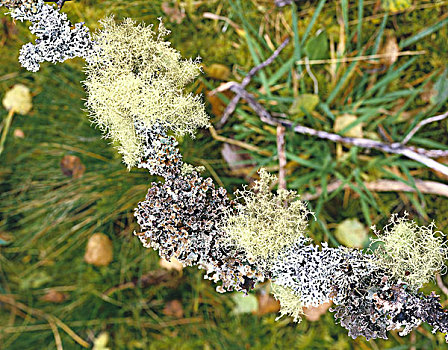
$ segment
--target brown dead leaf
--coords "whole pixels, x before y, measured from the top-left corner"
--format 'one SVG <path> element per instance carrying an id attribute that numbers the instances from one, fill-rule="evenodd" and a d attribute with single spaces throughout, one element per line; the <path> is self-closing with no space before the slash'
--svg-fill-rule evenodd
<path id="1" fill-rule="evenodd" d="M 248 160 L 252 160 L 252 158 L 249 154 L 244 152 L 242 148 L 235 145 L 227 144 L 229 143 L 224 143 L 221 152 L 224 159 L 227 163 L 229 167 L 234 175 L 247 175 L 247 170 L 248 168 L 252 169 L 252 165 L 247 163 Z"/>
<path id="2" fill-rule="evenodd" d="M 85 171 L 85 167 L 81 162 L 80 158 L 76 156 L 72 155 L 65 155 L 62 159 L 60 164 L 61 168 L 63 174 L 69 177 L 76 178 L 81 178 Z"/>
<path id="3" fill-rule="evenodd" d="M 112 241 L 105 234 L 101 233 L 94 233 L 89 239 L 87 245 L 85 254 L 84 259 L 88 264 L 92 264 L 96 266 L 107 266 L 113 259 L 113 248 Z"/>
<path id="4" fill-rule="evenodd" d="M 214 63 L 208 66 L 204 66 L 204 70 L 208 76 L 209 77 L 214 79 L 227 81 L 230 78 L 231 72 L 230 68 L 222 64 Z"/>
<path id="5" fill-rule="evenodd" d="M 216 94 L 207 93 L 206 96 L 208 102 L 211 106 L 212 110 L 212 114 L 215 116 L 221 117 L 222 116 L 227 105 L 222 101 L 220 97 Z M 231 91 L 225 91 L 221 93 L 230 99 L 233 95 Z"/>
<path id="6" fill-rule="evenodd" d="M 279 301 L 275 300 L 271 295 L 267 293 L 264 293 L 257 296 L 258 302 L 258 310 L 257 314 L 261 316 L 270 313 L 277 313 L 280 309 L 280 305 Z"/>
<path id="7" fill-rule="evenodd" d="M 16 128 L 13 133 L 13 135 L 14 137 L 23 139 L 25 136 L 25 135 L 22 129 Z"/>
<path id="8" fill-rule="evenodd" d="M 170 22 L 176 22 L 178 25 L 182 22 L 186 15 L 184 10 L 180 8 L 177 2 L 173 4 L 166 1 L 162 2 L 161 7 L 162 11 L 166 14 Z"/>
<path id="9" fill-rule="evenodd" d="M 168 302 L 167 302 L 162 312 L 163 312 L 164 315 L 178 318 L 182 318 L 184 314 L 182 305 L 180 301 L 178 300 L 173 300 Z"/>
<path id="10" fill-rule="evenodd" d="M 382 62 L 388 66 L 389 66 L 396 62 L 397 61 L 399 52 L 399 48 L 396 37 L 393 35 L 389 35 L 387 38 L 385 43 L 381 51 L 381 53 L 387 55 L 387 56 L 382 59 Z"/>
<path id="11" fill-rule="evenodd" d="M 6 39 L 9 39 L 14 38 L 17 36 L 18 32 L 16 25 L 14 21 L 5 17 L 1 19 L 2 31 L 0 37 L 2 38 L 1 43 L 3 44 Z"/>
<path id="12" fill-rule="evenodd" d="M 59 292 L 53 289 L 50 289 L 47 293 L 40 298 L 40 300 L 53 303 L 61 303 L 65 301 L 68 297 L 68 295 L 64 293 Z"/>
<path id="13" fill-rule="evenodd" d="M 168 261 L 163 258 L 162 257 L 159 261 L 159 266 L 169 271 L 174 270 L 179 272 L 183 270 L 183 266 L 175 257 L 171 258 L 171 261 Z"/>
<path id="14" fill-rule="evenodd" d="M 431 81 L 424 86 L 424 90 L 423 91 L 420 95 L 423 101 L 427 103 L 430 103 L 433 99 L 435 97 L 438 95 L 438 91 L 434 89 L 434 85 Z"/>
<path id="15" fill-rule="evenodd" d="M 317 307 L 304 307 L 303 309 L 305 316 L 306 319 L 312 322 L 318 321 L 323 314 L 325 314 L 332 304 L 331 302 L 327 302 L 322 304 Z"/>

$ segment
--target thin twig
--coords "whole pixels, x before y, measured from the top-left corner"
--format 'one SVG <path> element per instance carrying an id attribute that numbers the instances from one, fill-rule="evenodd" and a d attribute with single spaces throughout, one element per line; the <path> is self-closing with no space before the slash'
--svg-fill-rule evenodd
<path id="1" fill-rule="evenodd" d="M 440 172 L 448 176 L 448 167 L 430 158 L 422 153 L 423 149 L 419 149 L 420 153 L 414 149 L 404 146 L 400 143 L 394 143 L 388 144 L 378 141 L 369 139 L 346 137 L 336 134 L 317 130 L 307 127 L 299 125 L 294 126 L 292 121 L 286 120 L 282 120 L 274 118 L 270 114 L 261 104 L 257 102 L 254 96 L 246 91 L 239 84 L 235 83 L 230 86 L 230 89 L 246 100 L 249 105 L 256 113 L 259 117 L 261 121 L 273 126 L 282 125 L 298 133 L 317 137 L 322 139 L 326 139 L 334 142 L 348 144 L 364 148 L 380 150 L 387 153 L 399 154 L 407 157 L 427 166 L 432 169 Z"/>
<path id="2" fill-rule="evenodd" d="M 237 31 L 242 30 L 240 26 L 228 18 L 223 16 L 217 15 L 213 13 L 208 12 L 204 12 L 206 13 L 203 13 L 203 18 L 217 20 L 221 20 L 227 23 L 231 26 Z"/>
<path id="3" fill-rule="evenodd" d="M 361 61 L 373 59 L 385 58 L 393 56 L 406 56 L 421 55 L 426 54 L 426 51 L 423 50 L 419 51 L 404 51 L 397 53 L 389 53 L 369 55 L 364 56 L 348 57 L 344 57 L 331 59 L 309 60 L 308 63 L 306 59 L 297 61 L 296 62 L 297 65 L 307 65 L 305 64 L 314 65 L 326 64 L 339 63 L 344 63 L 356 61 Z"/>
<path id="4" fill-rule="evenodd" d="M 406 136 L 402 141 L 401 144 L 404 145 L 410 140 L 421 127 L 425 125 L 436 121 L 440 121 L 448 117 L 448 111 L 443 114 L 431 117 L 419 122 Z"/>
<path id="5" fill-rule="evenodd" d="M 235 145 L 242 148 L 252 151 L 265 156 L 271 156 L 272 154 L 270 151 L 264 150 L 256 146 L 246 143 L 245 142 L 233 139 L 224 137 L 218 134 L 213 126 L 210 126 L 209 129 L 210 132 L 212 137 L 216 140 L 222 142 Z"/>
<path id="6" fill-rule="evenodd" d="M 305 64 L 306 70 L 313 81 L 314 87 L 314 94 L 317 95 L 318 95 L 319 90 L 318 86 L 318 82 L 317 79 L 313 73 L 312 74 L 311 68 L 309 63 L 310 61 L 308 57 L 306 57 L 305 60 L 306 63 Z"/>
<path id="7" fill-rule="evenodd" d="M 251 69 L 248 73 L 243 79 L 240 85 L 244 88 L 249 84 L 252 78 L 258 71 L 272 63 L 275 59 L 289 42 L 291 40 L 287 37 L 282 43 L 273 53 L 270 57 L 263 62 L 256 66 Z M 220 120 L 217 125 L 218 129 L 222 127 L 227 121 L 230 116 L 234 111 L 240 99 L 239 94 L 235 95 L 227 106 Z"/>
<path id="8" fill-rule="evenodd" d="M 374 192 L 411 192 L 415 193 L 416 189 L 400 181 L 383 179 L 370 182 L 365 182 L 363 183 L 368 190 Z M 416 188 L 422 193 L 427 194 L 431 194 L 448 197 L 448 185 L 433 181 L 417 180 L 416 178 L 415 183 Z M 320 197 L 323 191 L 322 187 L 318 187 L 315 193 L 306 193 L 301 195 L 302 200 L 314 200 Z M 344 185 L 341 180 L 335 180 L 327 185 L 326 189 L 326 193 L 330 193 L 335 191 Z M 342 188 L 347 189 L 351 187 L 347 184 Z"/>
<path id="9" fill-rule="evenodd" d="M 285 189 L 287 188 L 286 183 L 286 173 L 285 169 L 286 165 L 285 144 L 285 129 L 283 126 L 279 125 L 277 127 L 277 149 L 279 164 L 279 175 L 278 179 L 279 183 L 278 185 L 279 189 Z"/>

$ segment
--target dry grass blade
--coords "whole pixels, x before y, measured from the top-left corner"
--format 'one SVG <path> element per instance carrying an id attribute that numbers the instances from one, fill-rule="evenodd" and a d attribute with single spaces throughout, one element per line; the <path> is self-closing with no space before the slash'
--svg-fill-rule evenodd
<path id="1" fill-rule="evenodd" d="M 39 310 L 29 307 L 22 303 L 15 301 L 14 298 L 5 296 L 6 295 L 0 295 L 0 301 L 15 307 L 24 311 L 31 315 L 33 315 L 45 319 L 53 330 L 54 324 L 55 324 L 65 331 L 73 340 L 83 347 L 87 349 L 91 345 L 79 336 L 69 327 L 63 322 L 55 316 L 47 314 Z"/>

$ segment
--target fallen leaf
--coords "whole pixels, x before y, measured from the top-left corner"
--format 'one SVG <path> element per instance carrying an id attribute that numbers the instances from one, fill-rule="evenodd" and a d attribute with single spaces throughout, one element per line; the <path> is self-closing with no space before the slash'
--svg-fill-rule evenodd
<path id="1" fill-rule="evenodd" d="M 12 20 L 10 20 L 5 17 L 1 19 L 1 23 L 3 30 L 4 35 L 5 33 L 6 38 L 14 38 L 17 36 L 18 32 L 17 27 L 14 21 Z M 1 34 L 0 37 L 2 36 Z"/>
<path id="2" fill-rule="evenodd" d="M 409 8 L 412 4 L 412 0 L 382 0 L 382 6 L 385 11 L 389 11 L 393 13 L 396 12 L 403 11 Z"/>
<path id="3" fill-rule="evenodd" d="M 389 35 L 387 38 L 385 43 L 380 53 L 383 54 L 388 55 L 382 59 L 382 62 L 388 66 L 389 66 L 396 62 L 398 58 L 399 50 L 399 48 L 396 37 L 393 35 Z"/>
<path id="4" fill-rule="evenodd" d="M 334 132 L 339 133 L 349 125 L 357 120 L 357 116 L 348 114 L 342 114 L 344 115 L 337 116 L 334 122 L 334 127 L 333 125 Z M 343 133 L 344 136 L 362 138 L 363 134 L 362 123 L 359 123 L 347 131 Z"/>
<path id="5" fill-rule="evenodd" d="M 113 259 L 113 248 L 112 241 L 105 234 L 101 233 L 94 233 L 89 239 L 87 244 L 86 251 L 84 256 L 84 260 L 89 264 L 97 266 L 108 266 Z"/>
<path id="6" fill-rule="evenodd" d="M 39 288 L 52 281 L 52 277 L 42 270 L 38 270 L 36 271 L 30 275 L 24 278 L 20 279 L 20 289 L 26 290 L 28 289 L 35 288 Z"/>
<path id="7" fill-rule="evenodd" d="M 428 82 L 424 87 L 424 88 L 421 94 L 420 95 L 423 102 L 428 103 L 432 103 L 433 99 L 437 98 L 438 94 L 438 92 L 439 91 L 435 90 L 434 85 L 432 82 Z"/>
<path id="8" fill-rule="evenodd" d="M 109 350 L 112 348 L 107 347 L 107 343 L 109 342 L 109 334 L 106 332 L 102 332 L 94 339 L 93 343 L 93 347 L 92 350 Z"/>
<path id="9" fill-rule="evenodd" d="M 182 305 L 180 301 L 178 300 L 173 300 L 167 302 L 162 312 L 163 312 L 164 315 L 179 318 L 183 317 L 184 313 Z"/>
<path id="10" fill-rule="evenodd" d="M 289 115 L 294 119 L 300 118 L 306 115 L 306 113 L 311 113 L 315 109 L 319 102 L 319 96 L 314 94 L 302 94 L 294 99 L 294 101 L 288 111 Z"/>
<path id="11" fill-rule="evenodd" d="M 28 113 L 32 108 L 32 97 L 29 88 L 22 84 L 15 84 L 13 88 L 6 92 L 2 102 L 4 107 L 9 111 L 12 110 L 17 113 L 23 115 Z"/>
<path id="12" fill-rule="evenodd" d="M 47 293 L 40 298 L 40 300 L 53 303 L 61 303 L 63 302 L 67 299 L 68 295 L 64 293 L 59 292 L 53 289 L 50 289 Z"/>
<path id="13" fill-rule="evenodd" d="M 224 159 L 227 163 L 229 167 L 235 175 L 242 169 L 247 168 L 252 168 L 254 164 L 249 164 L 251 159 L 253 158 L 240 147 L 226 143 L 224 143 L 222 148 L 221 153 Z M 247 172 L 243 172 L 244 175 Z"/>
<path id="14" fill-rule="evenodd" d="M 215 116 L 221 117 L 223 115 L 224 111 L 227 106 L 227 104 L 223 102 L 221 98 L 216 94 L 207 93 L 206 96 L 208 103 L 211 105 L 212 113 Z M 230 99 L 233 95 L 231 91 L 227 90 L 220 93 L 224 94 L 223 95 Z"/>
<path id="15" fill-rule="evenodd" d="M 69 177 L 76 178 L 81 178 L 85 171 L 85 167 L 81 162 L 80 158 L 76 156 L 72 155 L 65 155 L 62 159 L 60 164 L 61 168 L 63 174 Z"/>
<path id="16" fill-rule="evenodd" d="M 434 90 L 436 91 L 436 95 L 432 97 L 431 98 L 430 100 L 432 104 L 437 104 L 442 103 L 448 99 L 448 68 L 444 70 L 443 74 L 441 74 L 437 80 L 434 85 Z"/>
<path id="17" fill-rule="evenodd" d="M 306 44 L 304 49 L 306 54 L 310 60 L 316 60 L 325 59 L 329 58 L 329 51 L 328 36 L 325 31 L 321 31 L 318 35 L 309 39 Z"/>
<path id="18" fill-rule="evenodd" d="M 22 132 L 24 131 L 18 128 L 16 128 L 13 133 L 13 135 L 14 137 L 23 139 L 25 136 L 24 132 Z"/>
<path id="19" fill-rule="evenodd" d="M 242 293 L 238 293 L 238 292 L 232 294 L 232 300 L 234 301 L 235 305 L 232 311 L 232 313 L 236 314 L 251 313 L 257 313 L 258 311 L 258 301 L 256 297 L 252 294 L 245 295 Z"/>
<path id="20" fill-rule="evenodd" d="M 0 246 L 4 245 L 8 245 L 8 244 L 12 243 L 13 239 L 13 235 L 10 234 L 3 231 L 0 231 Z"/>
<path id="21" fill-rule="evenodd" d="M 159 266 L 165 269 L 170 271 L 173 270 L 177 271 L 181 271 L 183 270 L 183 266 L 177 259 L 173 257 L 170 261 L 168 261 L 163 258 L 162 257 L 159 261 Z"/>
<path id="22" fill-rule="evenodd" d="M 259 295 L 258 294 L 257 300 L 258 298 L 258 310 L 257 314 L 261 316 L 270 313 L 277 313 L 280 309 L 280 302 L 278 301 L 268 293 L 263 293 Z"/>
<path id="23" fill-rule="evenodd" d="M 222 64 L 214 63 L 208 66 L 204 66 L 204 70 L 209 77 L 214 79 L 221 80 L 227 80 L 230 78 L 231 72 L 230 68 Z"/>
<path id="24" fill-rule="evenodd" d="M 180 8 L 176 1 L 175 5 L 171 3 L 171 4 L 166 1 L 161 3 L 161 7 L 162 11 L 166 14 L 170 22 L 176 22 L 178 25 L 182 22 L 186 15 L 184 10 Z"/>
<path id="25" fill-rule="evenodd" d="M 362 248 L 368 239 L 368 231 L 366 227 L 356 218 L 350 218 L 352 219 L 347 219 L 339 223 L 335 231 L 335 236 L 338 241 L 342 244 L 348 247 L 357 248 Z"/>
<path id="26" fill-rule="evenodd" d="M 318 321 L 323 314 L 325 314 L 332 304 L 331 302 L 327 302 L 322 304 L 317 307 L 311 307 L 313 306 L 303 308 L 304 314 L 306 319 L 312 322 Z"/>

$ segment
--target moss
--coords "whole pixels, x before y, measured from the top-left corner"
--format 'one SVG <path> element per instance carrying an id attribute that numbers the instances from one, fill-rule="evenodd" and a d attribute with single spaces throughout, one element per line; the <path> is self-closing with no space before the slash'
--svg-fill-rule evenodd
<path id="1" fill-rule="evenodd" d="M 305 203 L 299 200 L 296 192 L 279 189 L 275 196 L 270 190 L 270 186 L 277 180 L 276 176 L 268 173 L 265 169 L 261 169 L 259 173 L 260 177 L 251 190 L 244 189 L 235 192 L 237 198 L 240 202 L 236 207 L 236 211 L 229 211 L 222 227 L 226 240 L 231 244 L 245 251 L 249 259 L 263 268 L 267 267 L 278 254 L 282 248 L 291 244 L 298 239 L 304 237 L 308 222 L 307 215 L 312 214 L 308 209 Z"/>
<path id="2" fill-rule="evenodd" d="M 399 217 L 396 214 L 391 217 L 390 222 L 381 232 L 372 227 L 378 238 L 372 240 L 372 243 L 380 243 L 379 247 L 373 251 L 379 257 L 379 265 L 390 270 L 395 278 L 404 282 L 414 289 L 418 289 L 424 284 L 430 281 L 434 274 L 445 269 L 444 261 L 448 258 L 448 248 L 445 241 L 441 235 L 444 235 L 439 231 L 434 231 L 435 226 L 433 222 L 427 226 L 419 226 L 413 221 L 407 219 L 407 214 L 403 217 Z"/>
<path id="3" fill-rule="evenodd" d="M 88 93 L 86 105 L 91 113 L 91 118 L 108 137 L 119 143 L 118 150 L 123 156 L 123 160 L 129 168 L 136 164 L 142 151 L 142 141 L 135 132 L 134 125 L 135 121 L 143 121 L 148 128 L 157 122 L 164 127 L 169 128 L 179 136 L 188 133 L 193 136 L 196 129 L 208 125 L 208 117 L 199 96 L 184 93 L 182 89 L 200 73 L 199 61 L 182 60 L 179 52 L 170 47 L 170 43 L 162 40 L 170 32 L 160 23 L 157 34 L 152 30 L 152 26 L 137 25 L 133 20 L 127 19 L 117 25 L 112 18 L 106 18 L 102 23 L 103 29 L 94 36 L 95 44 L 94 53 L 89 57 L 86 69 L 87 77 L 84 83 Z"/>

